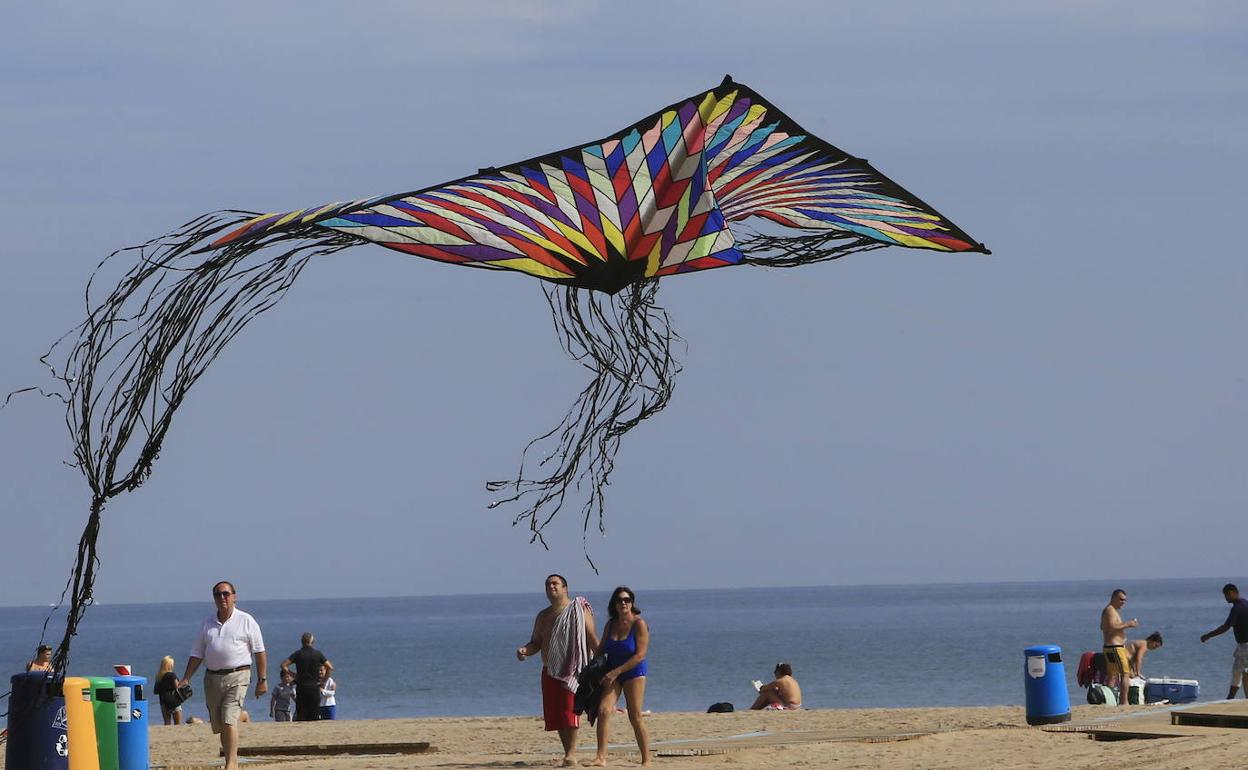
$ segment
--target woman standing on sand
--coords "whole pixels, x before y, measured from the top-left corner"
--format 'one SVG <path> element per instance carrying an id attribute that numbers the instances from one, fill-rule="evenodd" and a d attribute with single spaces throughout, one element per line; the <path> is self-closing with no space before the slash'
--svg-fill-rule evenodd
<path id="1" fill-rule="evenodd" d="M 648 736 L 643 716 L 649 637 L 648 626 L 635 602 L 635 593 L 627 586 L 619 586 L 614 590 L 609 603 L 609 618 L 602 629 L 600 653 L 606 653 L 609 669 L 602 679 L 603 695 L 599 705 L 597 729 L 597 753 L 593 766 L 607 765 L 608 725 L 621 693 L 625 696 L 628 716 L 634 732 L 643 765 L 649 766 Z"/>
<path id="2" fill-rule="evenodd" d="M 159 699 L 164 725 L 181 724 L 182 710 L 180 703 L 176 703 L 177 677 L 174 671 L 176 662 L 172 656 L 165 656 L 161 661 L 158 671 L 154 679 L 153 693 Z"/>

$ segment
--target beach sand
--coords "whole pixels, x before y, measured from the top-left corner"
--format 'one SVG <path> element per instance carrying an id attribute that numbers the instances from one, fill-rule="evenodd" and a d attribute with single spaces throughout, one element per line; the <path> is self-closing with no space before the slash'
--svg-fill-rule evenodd
<path id="1" fill-rule="evenodd" d="M 688 756 L 653 756 L 655 766 L 744 770 L 781 767 L 890 768 L 1164 768 L 1242 768 L 1248 761 L 1248 739 L 1224 731 L 1198 737 L 1100 742 L 1078 733 L 1052 733 L 1026 726 L 1022 708 L 1015 707 L 907 709 L 815 710 L 790 713 L 738 711 L 730 714 L 658 713 L 646 717 L 653 749 L 662 752 L 703 750 L 723 752 Z M 557 735 L 544 732 L 537 717 L 480 717 L 341 721 L 297 724 L 251 723 L 242 726 L 242 746 L 307 745 L 342 743 L 430 742 L 438 751 L 417 755 L 303 757 L 291 761 L 251 760 L 247 765 L 285 770 L 362 770 L 430 767 L 453 768 L 549 767 L 559 756 Z M 152 767 L 189 768 L 218 765 L 219 743 L 206 724 L 151 727 Z M 612 766 L 636 766 L 637 756 L 628 719 L 620 714 L 612 723 Z M 1146 710 L 1149 706 L 1112 711 L 1103 707 L 1076 706 L 1075 720 Z M 581 728 L 578 758 L 585 765 L 594 757 L 593 729 Z M 755 732 L 774 734 L 745 741 L 723 739 Z M 878 736 L 881 741 L 849 740 L 853 736 Z M 775 744 L 741 748 L 748 742 Z M 931 733 L 912 738 L 905 733 Z"/>

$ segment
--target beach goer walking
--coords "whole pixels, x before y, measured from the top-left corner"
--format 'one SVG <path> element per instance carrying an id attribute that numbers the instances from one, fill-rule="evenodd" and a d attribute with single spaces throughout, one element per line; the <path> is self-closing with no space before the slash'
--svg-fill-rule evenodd
<path id="1" fill-rule="evenodd" d="M 152 691 L 159 701 L 164 725 L 181 724 L 182 718 L 182 710 L 181 703 L 177 697 L 178 678 L 174 672 L 176 665 L 173 656 L 164 656 L 160 663 L 155 677 Z"/>
<path id="2" fill-rule="evenodd" d="M 296 691 L 293 672 L 288 669 L 281 671 L 280 684 L 274 688 L 271 698 L 270 707 L 270 717 L 278 722 L 292 722 L 292 714 L 295 701 Z"/>
<path id="3" fill-rule="evenodd" d="M 1231 681 L 1227 699 L 1232 699 L 1236 696 L 1241 681 L 1243 682 L 1245 698 L 1248 698 L 1248 601 L 1240 597 L 1236 584 L 1227 583 L 1222 590 L 1225 601 L 1232 605 L 1225 624 L 1199 637 L 1202 643 L 1233 628 L 1236 645 L 1233 655 Z"/>
<path id="4" fill-rule="evenodd" d="M 311 632 L 304 632 L 301 637 L 301 648 L 282 661 L 281 670 L 287 672 L 292 664 L 295 668 L 296 697 L 295 702 L 296 706 L 295 721 L 314 721 L 319 719 L 321 698 L 320 689 L 320 668 L 327 665 L 332 673 L 333 667 L 324 654 L 314 647 L 315 637 Z"/>
<path id="5" fill-rule="evenodd" d="M 1163 646 L 1163 639 L 1160 631 L 1155 631 L 1143 640 L 1135 640 L 1127 643 L 1127 647 L 1131 665 L 1131 677 L 1143 677 L 1143 662 L 1146 654 Z"/>
<path id="6" fill-rule="evenodd" d="M 609 618 L 604 625 L 600 651 L 606 655 L 608 669 L 602 679 L 603 695 L 599 704 L 597 727 L 597 754 L 592 766 L 606 766 L 607 760 L 609 722 L 621 694 L 625 697 L 627 712 L 638 746 L 642 765 L 649 765 L 648 735 L 643 716 L 645 687 L 648 670 L 647 657 L 650 637 L 648 626 L 636 604 L 635 593 L 626 586 L 619 586 L 613 592 L 609 602 Z"/>
<path id="7" fill-rule="evenodd" d="M 562 766 L 574 767 L 579 718 L 575 710 L 574 695 L 578 685 L 577 674 L 589 661 L 589 651 L 599 649 L 591 606 L 584 597 L 569 598 L 566 578 L 552 573 L 545 580 L 545 594 L 550 606 L 537 613 L 529 642 L 516 649 L 517 659 L 521 661 L 540 652 L 542 661 L 541 684 L 545 730 L 558 732 L 564 753 Z"/>
<path id="8" fill-rule="evenodd" d="M 769 709 L 774 710 L 796 710 L 801 708 L 802 700 L 801 689 L 793 674 L 790 663 L 781 662 L 774 667 L 774 680 L 759 687 L 759 695 L 751 706 L 753 710 Z"/>
<path id="9" fill-rule="evenodd" d="M 320 698 L 319 705 L 319 719 L 324 720 L 334 720 L 336 715 L 336 683 L 330 674 L 328 666 L 324 665 L 320 668 L 319 691 Z"/>
<path id="10" fill-rule="evenodd" d="M 1112 686 L 1116 676 L 1120 694 L 1119 705 L 1127 705 L 1131 664 L 1125 646 L 1125 629 L 1138 627 L 1138 620 L 1122 621 L 1120 611 L 1127 601 L 1127 592 L 1120 588 L 1112 592 L 1109 602 L 1101 613 L 1100 625 L 1103 635 L 1103 652 L 1105 656 L 1108 675 Z"/>
<path id="11" fill-rule="evenodd" d="M 44 643 L 37 646 L 35 657 L 25 665 L 25 672 L 32 672 L 42 671 L 49 672 L 53 671 L 51 660 L 52 654 L 52 648 Z"/>
<path id="12" fill-rule="evenodd" d="M 203 679 L 204 697 L 213 733 L 219 734 L 226 770 L 237 770 L 238 728 L 245 705 L 247 690 L 250 683 L 253 654 L 257 671 L 255 694 L 256 699 L 267 692 L 267 658 L 260 626 L 250 614 L 236 608 L 237 593 L 231 581 L 221 581 L 214 585 L 212 591 L 217 612 L 205 619 L 193 643 L 189 659 L 179 687 L 186 685 L 202 663 L 206 669 Z"/>

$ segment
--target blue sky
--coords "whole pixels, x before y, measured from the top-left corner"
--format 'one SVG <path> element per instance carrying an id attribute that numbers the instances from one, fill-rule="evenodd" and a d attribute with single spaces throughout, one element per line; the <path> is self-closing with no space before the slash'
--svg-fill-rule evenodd
<path id="1" fill-rule="evenodd" d="M 1236 2 L 680 3 L 489 3 L 125 3 L 48 3 L 9 8 L 0 60 L 0 389 L 50 383 L 37 358 L 84 315 L 83 286 L 97 260 L 217 208 L 273 211 L 417 188 L 606 135 L 731 73 L 818 135 L 872 163 L 994 249 L 992 257 L 890 249 L 794 270 L 729 269 L 665 280 L 658 296 L 688 347 L 669 409 L 626 437 L 608 495 L 607 537 L 589 536 L 599 576 L 583 560 L 578 517 L 565 514 L 547 529 L 550 552 L 532 545 L 504 512 L 488 510 L 484 481 L 511 473 L 527 440 L 553 426 L 584 383 L 580 370 L 561 355 L 538 284 L 522 276 L 457 269 L 371 247 L 313 261 L 285 300 L 233 342 L 182 405 L 150 482 L 105 509 L 98 594 L 102 602 L 197 599 L 222 575 L 253 597 L 271 598 L 534 590 L 552 570 L 587 588 L 933 582 L 1204 575 L 1242 578 L 1242 523 L 1248 498 L 1247 267 L 1237 233 L 1248 169 L 1248 7 Z M 89 501 L 56 403 L 24 397 L 0 413 L 0 605 L 52 603 L 63 587 Z"/>

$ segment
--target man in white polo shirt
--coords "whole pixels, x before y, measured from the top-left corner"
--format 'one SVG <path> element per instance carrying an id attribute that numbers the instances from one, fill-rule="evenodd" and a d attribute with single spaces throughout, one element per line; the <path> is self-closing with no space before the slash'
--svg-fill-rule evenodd
<path id="1" fill-rule="evenodd" d="M 256 699 L 267 692 L 267 660 L 260 627 L 251 615 L 235 607 L 237 595 L 232 582 L 222 581 L 213 586 L 213 596 L 217 613 L 205 619 L 193 644 L 183 678 L 178 686 L 187 685 L 202 662 L 207 670 L 202 685 L 213 732 L 220 734 L 226 770 L 237 770 L 238 726 L 250 680 L 253 653 L 258 674 L 255 692 Z"/>

